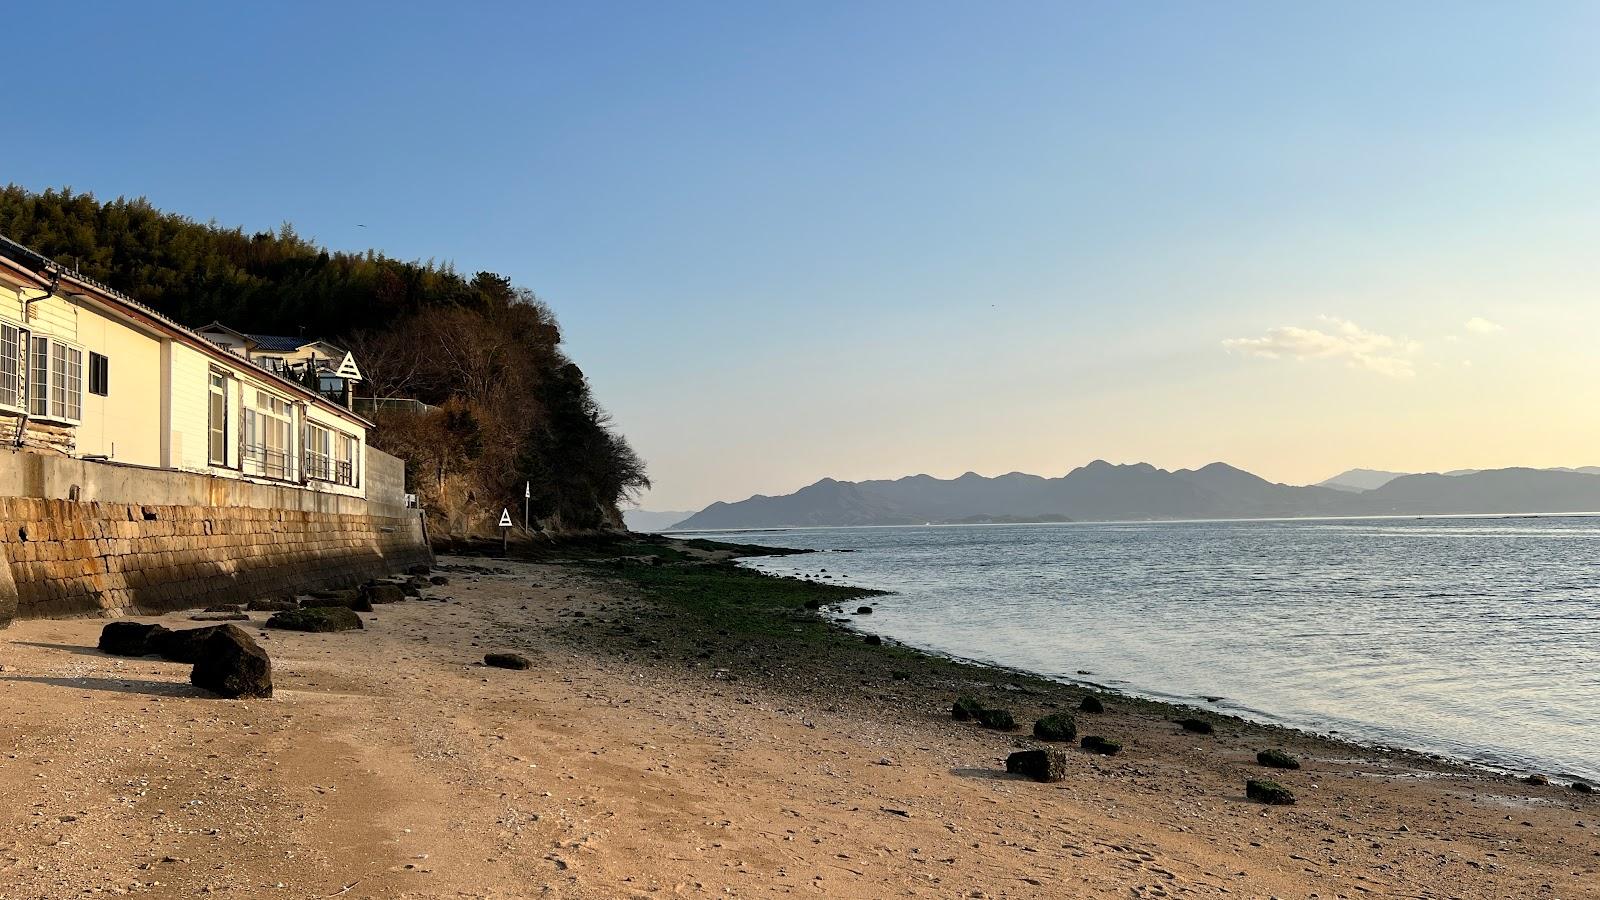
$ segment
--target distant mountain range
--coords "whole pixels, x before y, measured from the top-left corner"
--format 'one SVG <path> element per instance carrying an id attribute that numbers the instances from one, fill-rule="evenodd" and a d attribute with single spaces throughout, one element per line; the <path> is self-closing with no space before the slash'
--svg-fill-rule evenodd
<path id="1" fill-rule="evenodd" d="M 630 531 L 648 533 L 664 530 L 694 515 L 694 511 L 654 511 L 639 509 L 622 510 L 624 521 Z"/>
<path id="2" fill-rule="evenodd" d="M 785 496 L 758 495 L 735 503 L 717 502 L 671 526 L 673 530 L 1049 521 L 1131 521 L 1177 519 L 1498 513 L 1600 512 L 1600 466 L 1577 469 L 1512 468 L 1436 474 L 1410 474 L 1354 469 L 1312 486 L 1295 486 L 1272 482 L 1218 461 L 1198 469 L 1163 470 L 1145 463 L 1118 465 L 1098 460 L 1057 478 L 1015 473 L 988 478 L 970 472 L 952 480 L 919 475 L 892 480 L 845 482 L 827 478 Z"/>

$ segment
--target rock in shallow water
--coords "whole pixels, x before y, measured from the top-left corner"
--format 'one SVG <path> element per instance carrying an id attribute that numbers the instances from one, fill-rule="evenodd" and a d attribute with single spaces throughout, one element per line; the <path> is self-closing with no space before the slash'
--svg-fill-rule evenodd
<path id="1" fill-rule="evenodd" d="M 270 698 L 273 693 L 272 675 L 270 657 L 241 629 L 233 624 L 217 627 L 200 645 L 191 678 L 191 684 L 229 698 Z"/>
<path id="2" fill-rule="evenodd" d="M 1045 749 L 1037 749 L 1014 752 L 1009 755 L 1006 762 L 1007 773 L 1023 775 L 1041 782 L 1059 782 L 1065 779 L 1067 771 L 1067 758 L 1065 753 L 1059 750 Z"/>

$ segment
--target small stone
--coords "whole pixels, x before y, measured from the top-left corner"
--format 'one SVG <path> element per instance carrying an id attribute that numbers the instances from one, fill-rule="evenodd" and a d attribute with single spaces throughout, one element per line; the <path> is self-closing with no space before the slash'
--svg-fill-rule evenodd
<path id="1" fill-rule="evenodd" d="M 526 670 L 531 668 L 533 664 L 527 657 L 514 653 L 505 652 L 503 653 L 489 653 L 485 655 L 484 662 L 487 666 L 517 670 Z"/>
<path id="2" fill-rule="evenodd" d="M 1594 794 L 1595 788 L 1587 782 L 1579 781 L 1574 781 L 1571 785 L 1571 789 L 1580 793 L 1587 794 Z M 4 670 L 1 666 L 0 670 Z"/>
<path id="3" fill-rule="evenodd" d="M 873 634 L 864 635 L 863 641 L 865 644 L 873 646 L 878 646 L 882 644 L 882 639 L 879 635 Z"/>
<path id="4" fill-rule="evenodd" d="M 1542 774 L 1531 774 L 1522 779 L 1523 783 L 1533 786 L 1547 786 L 1549 783 L 1548 777 Z"/>
<path id="5" fill-rule="evenodd" d="M 1209 735 L 1214 732 L 1214 727 L 1211 722 L 1205 720 L 1193 718 L 1180 719 L 1178 723 L 1186 732 Z"/>

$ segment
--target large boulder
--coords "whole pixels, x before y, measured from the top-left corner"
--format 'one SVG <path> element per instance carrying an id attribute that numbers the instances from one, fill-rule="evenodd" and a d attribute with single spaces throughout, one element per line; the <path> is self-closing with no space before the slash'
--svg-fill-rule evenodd
<path id="1" fill-rule="evenodd" d="M 1007 773 L 1023 775 L 1041 782 L 1058 782 L 1065 779 L 1067 771 L 1067 756 L 1063 751 L 1052 749 L 1034 749 L 1010 753 L 1006 761 Z"/>
<path id="2" fill-rule="evenodd" d="M 399 585 L 391 582 L 380 582 L 374 581 L 366 584 L 360 590 L 365 597 L 369 606 L 376 605 L 403 602 L 406 598 L 406 594 Z"/>
<path id="3" fill-rule="evenodd" d="M 1077 725 L 1073 716 L 1066 713 L 1055 713 L 1038 719 L 1033 728 L 1034 737 L 1040 740 L 1049 741 L 1075 741 L 1077 736 Z"/>
<path id="4" fill-rule="evenodd" d="M 272 675 L 270 658 L 245 631 L 235 625 L 224 625 L 216 629 L 200 646 L 191 676 L 191 684 L 228 698 L 270 698 L 273 693 Z"/>
<path id="5" fill-rule="evenodd" d="M 162 634 L 170 633 L 168 629 L 158 624 L 149 624 L 130 621 L 113 621 L 102 629 L 97 648 L 102 652 L 116 656 L 138 657 L 158 652 L 154 644 Z"/>
<path id="6" fill-rule="evenodd" d="M 236 626 L 218 626 L 167 631 L 152 638 L 150 645 L 156 653 L 173 662 L 192 664 L 198 659 L 201 645 L 219 629 Z"/>
<path id="7" fill-rule="evenodd" d="M 266 621 L 266 627 L 287 630 L 310 632 L 332 632 L 362 629 L 364 625 L 355 611 L 345 607 L 305 607 L 300 609 L 282 612 L 273 615 Z"/>
<path id="8" fill-rule="evenodd" d="M 1005 731 L 1015 730 L 1018 726 L 1010 710 L 986 708 L 976 713 L 974 717 L 980 726 L 991 729 Z"/>

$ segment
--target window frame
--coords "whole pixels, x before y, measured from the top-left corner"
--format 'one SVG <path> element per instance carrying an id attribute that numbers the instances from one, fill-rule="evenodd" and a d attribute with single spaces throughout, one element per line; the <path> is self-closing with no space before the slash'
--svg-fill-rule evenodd
<path id="1" fill-rule="evenodd" d="M 104 398 L 109 397 L 109 359 L 106 355 L 93 351 L 89 351 L 88 356 L 86 386 L 86 394 Z M 97 382 L 100 389 L 96 389 Z"/>
<path id="2" fill-rule="evenodd" d="M 7 403 L 0 399 L 0 410 L 23 415 L 29 414 L 29 368 L 31 364 L 31 332 L 22 325 L 8 320 L 0 319 L 0 343 L 6 330 L 16 333 L 9 357 L 14 369 L 9 376 L 13 381 L 12 394 L 15 402 Z M 0 355 L 0 360 L 7 358 Z"/>
<path id="3" fill-rule="evenodd" d="M 229 435 L 229 421 L 232 408 L 229 395 L 231 386 L 236 379 L 227 371 L 211 367 L 208 371 L 207 396 L 207 452 L 208 464 L 213 467 L 234 468 L 228 461 Z M 219 397 L 221 404 L 221 428 L 220 435 L 213 419 L 218 411 L 214 403 Z M 219 460 L 217 450 L 219 445 L 221 451 Z"/>
<path id="4" fill-rule="evenodd" d="M 298 454 L 295 447 L 295 404 L 287 398 L 260 387 L 246 384 L 244 390 L 254 392 L 254 403 L 241 403 L 242 432 L 241 471 L 252 476 L 284 481 L 295 480 Z M 274 450 L 266 438 L 270 432 L 281 438 L 280 445 Z M 282 458 L 275 462 L 270 458 L 273 453 Z"/>
<path id="5" fill-rule="evenodd" d="M 38 421 L 76 426 L 82 424 L 85 382 L 84 373 L 84 348 L 77 343 L 34 332 L 29 335 L 27 409 L 28 418 Z M 44 366 L 40 368 L 39 347 L 44 346 Z"/>
<path id="6" fill-rule="evenodd" d="M 353 488 L 361 486 L 359 478 L 361 449 L 361 440 L 354 435 L 329 425 L 313 421 L 308 418 L 302 427 L 302 445 L 304 456 L 302 467 L 306 479 Z M 348 442 L 350 457 L 349 461 L 339 460 L 341 442 Z"/>

